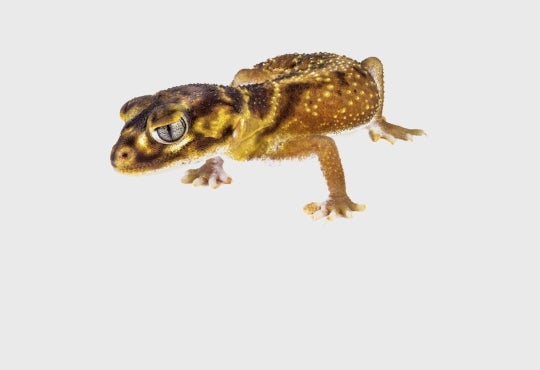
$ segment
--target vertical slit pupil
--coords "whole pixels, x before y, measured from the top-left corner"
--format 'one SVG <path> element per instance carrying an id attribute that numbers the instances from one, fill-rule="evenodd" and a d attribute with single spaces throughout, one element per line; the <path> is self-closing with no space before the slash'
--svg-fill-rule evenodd
<path id="1" fill-rule="evenodd" d="M 167 125 L 167 130 L 170 140 L 175 140 L 176 138 L 174 136 L 174 131 L 172 127 L 172 123 L 171 125 Z"/>
<path id="2" fill-rule="evenodd" d="M 155 133 L 156 132 L 160 139 L 167 143 L 172 143 L 180 139 L 185 133 L 187 124 L 183 118 L 181 118 L 180 121 L 172 123 L 168 125 L 162 126 L 156 129 Z"/>

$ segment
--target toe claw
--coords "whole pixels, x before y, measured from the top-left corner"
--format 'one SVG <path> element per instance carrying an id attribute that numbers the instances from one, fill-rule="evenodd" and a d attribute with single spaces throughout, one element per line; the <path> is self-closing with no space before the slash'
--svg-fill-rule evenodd
<path id="1" fill-rule="evenodd" d="M 369 133 L 370 137 L 373 142 L 377 142 L 381 137 L 382 136 L 378 133 L 372 130 L 370 130 Z"/>
<path id="2" fill-rule="evenodd" d="M 198 187 L 198 186 L 202 186 L 207 184 L 207 182 L 204 178 L 200 177 L 199 177 L 192 181 L 193 186 Z"/>
<path id="3" fill-rule="evenodd" d="M 213 189 L 215 189 L 219 187 L 218 179 L 216 174 L 212 174 L 209 178 L 208 181 L 208 185 Z"/>
<path id="4" fill-rule="evenodd" d="M 304 212 L 308 214 L 313 215 L 322 208 L 321 204 L 320 204 L 313 202 L 304 206 Z"/>

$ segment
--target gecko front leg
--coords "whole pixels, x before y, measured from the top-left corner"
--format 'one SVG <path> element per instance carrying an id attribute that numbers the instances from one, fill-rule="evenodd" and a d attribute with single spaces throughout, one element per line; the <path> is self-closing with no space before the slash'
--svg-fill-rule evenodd
<path id="1" fill-rule="evenodd" d="M 184 183 L 191 183 L 196 186 L 207 185 L 215 189 L 219 187 L 222 184 L 229 184 L 232 182 L 232 178 L 224 171 L 223 166 L 224 160 L 220 157 L 214 157 L 207 160 L 204 165 L 196 169 L 189 169 L 181 180 Z"/>
<path id="2" fill-rule="evenodd" d="M 329 192 L 329 199 L 320 203 L 311 202 L 304 207 L 304 211 L 316 220 L 325 217 L 330 220 L 338 216 L 347 217 L 351 217 L 353 211 L 362 211 L 366 209 L 365 205 L 356 203 L 351 200 L 346 192 L 345 178 L 338 151 L 336 146 L 334 140 L 329 137 L 320 135 L 310 135 L 287 140 L 280 145 L 278 151 L 268 154 L 268 158 L 275 159 L 304 158 L 314 154 L 318 157 L 323 175 L 326 180 Z"/>

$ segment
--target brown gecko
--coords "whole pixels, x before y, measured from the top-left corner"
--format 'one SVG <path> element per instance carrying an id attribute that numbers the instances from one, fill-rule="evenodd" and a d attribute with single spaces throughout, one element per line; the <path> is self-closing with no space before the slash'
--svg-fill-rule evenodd
<path id="1" fill-rule="evenodd" d="M 329 198 L 325 202 L 308 204 L 303 209 L 315 218 L 342 216 L 350 216 L 352 211 L 363 211 L 365 206 L 352 202 L 346 191 L 345 179 L 338 150 L 333 139 L 326 135 L 365 125 L 373 141 L 384 139 L 392 143 L 397 139 L 411 140 L 413 136 L 426 134 L 422 130 L 405 128 L 387 122 L 382 114 L 384 96 L 382 63 L 374 56 L 359 62 L 347 57 L 328 53 L 282 55 L 238 72 L 230 86 L 207 84 L 192 84 L 172 88 L 130 100 L 121 108 L 120 115 L 125 124 L 111 154 L 111 164 L 119 172 L 136 174 L 159 169 L 179 162 L 186 163 L 222 151 L 234 160 L 268 159 L 277 160 L 317 156 L 329 190 Z M 188 170 L 182 182 L 214 187 L 230 183 L 231 179 L 222 168 L 223 161 L 219 156 L 207 160 L 203 166 L 197 169 Z"/>

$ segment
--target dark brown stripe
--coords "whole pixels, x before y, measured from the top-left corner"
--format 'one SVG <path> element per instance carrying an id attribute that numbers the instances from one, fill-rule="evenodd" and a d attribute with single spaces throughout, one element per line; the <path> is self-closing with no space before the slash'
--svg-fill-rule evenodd
<path id="1" fill-rule="evenodd" d="M 190 111 L 195 119 L 199 117 L 203 117 L 211 113 L 221 101 L 221 95 L 219 90 L 217 86 L 213 85 L 199 85 L 193 86 L 193 84 L 189 90 L 189 95 L 202 96 L 202 98 L 190 106 Z"/>
<path id="2" fill-rule="evenodd" d="M 273 90 L 271 85 L 265 84 L 255 84 L 246 86 L 246 90 L 248 90 L 249 94 L 249 98 L 248 105 L 250 112 L 255 114 L 262 118 L 266 116 L 269 112 L 271 108 L 271 101 L 273 94 Z"/>
<path id="3" fill-rule="evenodd" d="M 356 66 L 351 67 L 357 72 L 367 78 L 369 77 L 369 73 L 365 70 L 357 66 Z"/>
<path id="4" fill-rule="evenodd" d="M 229 104 L 233 109 L 235 113 L 240 113 L 242 110 L 244 101 L 243 96 L 239 89 L 233 87 L 227 86 L 223 88 L 225 93 L 232 101 L 232 104 Z"/>
<path id="5" fill-rule="evenodd" d="M 237 89 L 233 87 L 204 84 L 195 84 L 191 85 L 187 85 L 176 88 L 175 93 L 184 95 L 185 96 L 199 96 L 203 98 L 199 100 L 197 98 L 190 108 L 190 112 L 193 118 L 203 117 L 211 113 L 217 106 L 222 105 L 230 106 L 235 113 L 240 113 L 243 106 L 243 98 L 241 92 Z M 231 100 L 229 101 L 224 99 L 222 95 L 226 95 Z"/>
<path id="6" fill-rule="evenodd" d="M 175 109 L 173 109 L 167 108 L 163 106 L 157 106 L 150 115 L 149 120 L 155 123 L 166 120 L 169 117 L 179 112 Z"/>
<path id="7" fill-rule="evenodd" d="M 136 155 L 135 162 L 140 164 L 141 163 L 153 163 L 157 159 L 164 159 L 164 158 L 162 150 L 160 150 L 150 155 L 139 152 L 136 153 Z"/>
<path id="8" fill-rule="evenodd" d="M 140 132 L 143 132 L 146 128 L 148 116 L 149 116 L 151 112 L 155 107 L 154 105 L 151 105 L 134 117 L 128 122 L 124 125 L 123 132 L 128 129 L 134 129 Z"/>
<path id="9" fill-rule="evenodd" d="M 284 74 L 280 75 L 273 79 L 273 81 L 280 81 L 291 78 L 298 76 L 301 73 L 297 72 L 291 72 L 287 74 Z"/>
<path id="10" fill-rule="evenodd" d="M 305 90 L 309 89 L 313 86 L 308 83 L 294 83 L 286 86 L 282 93 L 280 104 L 282 107 L 276 115 L 273 125 L 268 127 L 262 131 L 262 135 L 266 135 L 275 132 L 284 121 L 291 116 L 295 109 L 297 107 L 301 97 Z"/>
<path id="11" fill-rule="evenodd" d="M 344 86 L 348 86 L 349 84 L 345 77 L 346 75 L 344 72 L 340 71 L 335 71 L 334 73 L 338 80 L 339 80 L 340 84 Z"/>
<path id="12" fill-rule="evenodd" d="M 120 146 L 134 147 L 135 143 L 135 136 L 121 137 L 123 136 L 121 136 L 118 141 L 117 145 Z"/>

